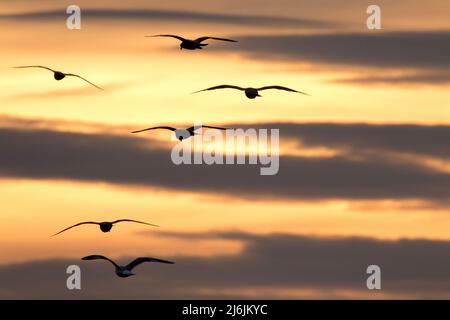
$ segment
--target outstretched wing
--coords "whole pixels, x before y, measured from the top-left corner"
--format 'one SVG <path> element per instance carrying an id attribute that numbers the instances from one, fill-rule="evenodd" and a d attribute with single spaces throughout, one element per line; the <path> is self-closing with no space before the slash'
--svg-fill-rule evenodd
<path id="1" fill-rule="evenodd" d="M 270 89 L 274 89 L 287 91 L 292 92 L 300 93 L 305 95 L 309 95 L 307 93 L 301 92 L 296 90 L 281 86 L 273 85 L 271 86 L 266 86 L 256 89 L 259 91 Z"/>
<path id="2" fill-rule="evenodd" d="M 127 269 L 131 270 L 137 266 L 145 262 L 154 262 L 170 264 L 174 264 L 174 262 L 154 258 L 146 257 L 141 257 L 137 258 L 126 266 L 124 267 Z"/>
<path id="3" fill-rule="evenodd" d="M 38 65 L 33 65 L 31 66 L 22 66 L 12 67 L 15 68 L 42 68 L 53 72 L 57 72 L 56 71 L 50 68 L 44 66 Z"/>
<path id="4" fill-rule="evenodd" d="M 165 129 L 173 131 L 177 130 L 176 129 L 176 128 L 165 126 L 156 126 L 158 127 L 153 127 L 140 130 L 133 131 L 130 133 L 137 133 L 150 130 L 159 129 Z"/>
<path id="5" fill-rule="evenodd" d="M 103 90 L 104 90 L 104 89 L 98 86 L 86 79 L 76 74 L 68 73 L 64 75 L 68 76 L 72 76 L 77 77 L 81 79 L 90 84 L 98 89 Z"/>
<path id="6" fill-rule="evenodd" d="M 54 236 L 55 236 L 63 232 L 75 227 L 86 224 L 98 224 L 97 222 L 93 222 L 89 221 L 90 222 L 82 222 L 69 227 L 64 229 L 53 235 Z"/>
<path id="7" fill-rule="evenodd" d="M 203 89 L 192 93 L 198 93 L 200 92 L 213 90 L 220 89 L 235 89 L 243 91 L 246 89 L 238 86 L 232 85 L 217 85 L 219 86 L 214 86 L 209 88 Z"/>
<path id="8" fill-rule="evenodd" d="M 205 36 L 207 37 L 202 37 L 198 38 L 194 41 L 199 42 L 200 42 L 200 43 L 204 41 L 209 39 L 216 40 L 231 42 L 239 42 L 237 41 L 232 39 L 222 38 L 215 37 L 211 37 Z"/>
<path id="9" fill-rule="evenodd" d="M 186 39 L 180 36 L 167 34 L 162 34 L 164 35 L 160 35 L 144 36 L 147 37 L 170 37 L 175 38 L 181 41 L 185 41 Z"/>
<path id="10" fill-rule="evenodd" d="M 160 227 L 157 225 L 156 225 L 148 223 L 135 220 L 127 219 L 118 219 L 120 220 L 113 221 L 112 224 L 113 224 L 121 222 L 132 222 L 148 225 L 156 227 Z"/>
<path id="11" fill-rule="evenodd" d="M 115 267 L 119 267 L 115 262 L 108 258 L 104 256 L 100 255 L 90 255 L 82 258 L 82 260 L 97 260 L 101 259 L 102 260 L 106 260 L 113 264 Z"/>
<path id="12" fill-rule="evenodd" d="M 189 131 L 193 131 L 197 130 L 201 128 L 209 128 L 223 130 L 227 130 L 230 128 L 226 128 L 213 126 L 201 125 L 203 126 L 193 126 L 187 129 Z"/>

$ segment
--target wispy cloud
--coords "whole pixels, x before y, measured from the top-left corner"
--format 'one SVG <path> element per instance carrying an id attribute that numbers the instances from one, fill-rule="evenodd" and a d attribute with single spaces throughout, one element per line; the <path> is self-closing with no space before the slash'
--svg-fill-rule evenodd
<path id="1" fill-rule="evenodd" d="M 87 96 L 97 95 L 104 94 L 104 91 L 93 90 L 92 87 L 83 87 L 81 88 L 71 89 L 53 90 L 41 92 L 30 92 L 18 94 L 12 96 L 6 97 L 6 99 L 13 100 L 25 100 L 48 99 L 54 99 L 59 98 Z M 102 85 L 102 88 L 110 92 L 126 88 L 134 85 L 130 83 L 115 83 L 113 84 Z"/>
<path id="2" fill-rule="evenodd" d="M 229 14 L 209 13 L 169 10 L 135 9 L 85 9 L 82 16 L 87 19 L 99 19 L 122 20 L 133 21 L 137 20 L 149 22 L 157 20 L 162 21 L 182 22 L 205 23 L 223 24 L 230 25 L 257 26 L 265 27 L 290 28 L 298 29 L 305 28 L 315 28 L 313 29 L 331 28 L 338 25 L 337 23 L 310 19 L 271 16 L 263 15 Z M 64 19 L 68 17 L 64 10 L 47 10 L 45 11 L 38 11 L 22 13 L 4 14 L 0 15 L 0 19 L 28 20 L 32 21 L 37 20 L 45 20 Z"/>
<path id="3" fill-rule="evenodd" d="M 239 51 L 252 57 L 261 59 L 282 58 L 294 61 L 305 61 L 329 64 L 335 64 L 347 66 L 355 66 L 377 68 L 401 67 L 433 69 L 450 68 L 450 31 L 431 32 L 386 32 L 378 34 L 362 33 L 341 34 L 285 35 L 267 35 L 241 36 L 241 44 L 232 50 Z M 231 50 L 224 47 L 213 50 Z"/>
<path id="4" fill-rule="evenodd" d="M 432 84 L 448 82 L 450 71 L 450 31 L 431 31 L 427 32 L 403 31 L 405 32 L 361 33 L 297 34 L 287 35 L 262 35 L 240 36 L 240 45 L 232 49 L 234 53 L 238 52 L 251 59 L 278 61 L 301 64 L 309 63 L 321 65 L 333 66 L 337 68 L 353 68 L 360 71 L 364 69 L 363 82 L 414 83 L 427 83 Z M 390 77 L 393 71 L 401 71 L 405 75 L 398 77 Z M 227 51 L 231 49 L 225 47 L 221 48 L 216 47 L 211 50 Z M 355 77 L 353 84 L 358 82 L 359 77 Z M 368 72 L 372 75 L 367 77 Z"/>
<path id="5" fill-rule="evenodd" d="M 387 75 L 377 76 L 377 75 L 366 77 L 361 76 L 359 77 L 336 79 L 336 83 L 343 83 L 361 85 L 385 84 L 406 85 L 422 85 L 426 84 L 431 85 L 442 85 L 450 83 L 450 70 L 448 71 L 438 72 L 421 72 L 407 73 L 403 75 L 397 75 L 393 76 Z"/>

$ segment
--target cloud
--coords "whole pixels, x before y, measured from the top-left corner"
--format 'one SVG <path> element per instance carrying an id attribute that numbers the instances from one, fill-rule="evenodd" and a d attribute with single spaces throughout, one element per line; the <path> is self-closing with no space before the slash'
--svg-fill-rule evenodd
<path id="1" fill-rule="evenodd" d="M 393 241 L 354 237 L 329 238 L 282 234 L 252 234 L 235 231 L 193 234 L 169 233 L 161 236 L 176 237 L 187 240 L 194 238 L 217 238 L 244 242 L 244 249 L 238 254 L 229 256 L 197 257 L 184 256 L 160 257 L 174 260 L 176 265 L 161 265 L 155 264 L 143 265 L 136 269 L 136 276 L 128 279 L 117 278 L 111 265 L 104 261 L 82 261 L 78 259 L 32 261 L 0 266 L 1 298 L 66 299 L 72 298 L 81 299 L 146 299 L 245 298 L 249 288 L 259 298 L 286 298 L 284 290 L 298 291 L 296 298 L 308 297 L 304 291 L 315 290 L 320 298 L 339 298 L 339 292 L 363 292 L 369 297 L 377 297 L 377 293 L 368 291 L 366 287 L 366 267 L 375 264 L 382 268 L 382 294 L 400 298 L 436 298 L 449 297 L 450 273 L 449 241 L 415 240 L 406 239 Z M 73 264 L 80 265 L 82 272 L 82 291 L 70 291 L 66 289 L 66 267 Z M 122 257 L 114 260 L 120 263 L 126 263 L 134 257 Z"/>
<path id="2" fill-rule="evenodd" d="M 418 73 L 396 76 L 376 76 L 362 77 L 346 78 L 334 80 L 338 83 L 352 84 L 363 85 L 384 84 L 415 85 L 413 84 L 420 85 L 426 84 L 433 85 L 446 84 L 450 83 L 450 72 L 446 73 L 447 72 L 438 73 L 440 72 L 429 73 L 431 72 L 416 72 Z"/>
<path id="3" fill-rule="evenodd" d="M 428 32 L 395 32 L 373 33 L 328 34 L 264 35 L 240 36 L 240 45 L 233 49 L 249 56 L 269 59 L 274 58 L 281 58 L 296 61 L 301 61 L 349 66 L 380 68 L 404 67 L 415 68 L 430 68 L 437 69 L 450 67 L 450 31 L 432 31 Z M 230 50 L 227 48 L 216 48 L 213 50 Z"/>
<path id="4" fill-rule="evenodd" d="M 100 95 L 102 92 L 94 88 L 85 86 L 80 88 L 57 90 L 50 90 L 42 92 L 32 92 L 22 93 L 14 95 L 7 97 L 7 99 L 14 100 L 25 100 L 48 99 L 62 98 L 73 97 Z M 134 84 L 130 83 L 112 83 L 114 84 L 102 85 L 102 88 L 110 92 L 130 87 Z"/>
<path id="5" fill-rule="evenodd" d="M 309 199 L 313 200 L 336 199 L 419 199 L 444 203 L 450 197 L 450 175 L 416 163 L 383 156 L 382 151 L 357 156 L 348 155 L 329 157 L 307 157 L 283 156 L 280 160 L 280 172 L 274 176 L 259 176 L 259 165 L 175 165 L 171 162 L 169 149 L 163 149 L 160 144 L 149 139 L 130 136 L 60 132 L 42 129 L 29 130 L 4 128 L 0 130 L 0 176 L 39 179 L 61 179 L 103 182 L 133 186 L 158 187 L 193 192 L 200 192 L 254 199 L 293 200 Z M 359 126 L 341 126 L 333 125 L 320 127 L 311 125 L 309 134 L 300 133 L 299 137 L 311 145 L 323 143 L 329 138 L 328 144 L 353 145 L 356 150 L 366 142 L 365 148 L 372 146 L 374 150 L 402 148 L 422 152 L 448 155 L 446 135 L 448 127 L 431 128 L 416 126 Z M 291 125 L 291 134 L 296 135 L 295 126 Z M 432 137 L 437 139 L 428 145 Z"/>
<path id="6" fill-rule="evenodd" d="M 124 9 L 120 10 L 114 9 L 84 9 L 82 12 L 84 18 L 89 19 L 98 19 L 125 20 L 132 21 L 139 20 L 149 22 L 156 20 L 162 21 L 183 22 L 206 23 L 233 25 L 270 27 L 285 28 L 312 28 L 316 29 L 329 28 L 338 25 L 335 23 L 309 19 L 256 15 L 208 13 L 169 10 L 135 9 Z M 22 13 L 4 14 L 0 15 L 0 19 L 31 20 L 29 21 L 43 20 L 66 19 L 68 16 L 64 10 L 48 10 L 44 11 L 39 11 Z"/>
<path id="7" fill-rule="evenodd" d="M 379 153 L 406 153 L 445 159 L 450 158 L 450 148 L 447 147 L 447 141 L 450 134 L 450 126 L 443 125 L 439 125 L 389 124 L 376 124 L 356 123 L 352 124 L 326 123 L 265 123 L 243 126 L 246 128 L 279 128 L 282 137 L 299 140 L 304 145 L 312 147 L 325 147 L 342 150 L 347 150 L 355 154 L 367 151 L 373 151 Z M 240 127 L 237 123 L 230 127 Z"/>
<path id="8" fill-rule="evenodd" d="M 379 82 L 388 83 L 416 83 L 443 84 L 448 83 L 450 71 L 450 31 L 430 31 L 426 32 L 404 31 L 403 32 L 361 33 L 298 34 L 286 35 L 261 35 L 241 36 L 239 46 L 233 47 L 233 53 L 238 52 L 251 59 L 278 61 L 302 64 L 306 63 L 333 66 L 343 69 L 351 67 L 358 69 L 360 73 L 364 72 L 364 75 L 356 77 L 346 82 L 357 83 Z M 394 71 L 401 71 L 405 75 L 395 77 L 389 76 Z M 224 51 L 231 49 L 226 47 L 220 48 L 216 47 L 211 50 Z M 372 75 L 367 77 L 368 71 Z"/>

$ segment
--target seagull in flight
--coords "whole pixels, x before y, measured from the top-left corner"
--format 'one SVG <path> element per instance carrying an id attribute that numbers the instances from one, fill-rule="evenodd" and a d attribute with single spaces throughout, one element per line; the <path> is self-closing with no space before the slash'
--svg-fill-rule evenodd
<path id="1" fill-rule="evenodd" d="M 90 224 L 94 224 L 99 225 L 101 231 L 107 233 L 105 232 L 110 232 L 114 224 L 121 222 L 133 222 L 142 224 L 151 225 L 149 226 L 160 227 L 157 225 L 151 224 L 144 222 L 134 220 L 126 219 L 120 219 L 115 221 L 109 222 L 95 222 L 91 221 L 85 222 L 81 222 L 64 229 L 53 235 L 54 236 L 55 236 L 61 233 L 70 229 L 81 225 Z"/>
<path id="2" fill-rule="evenodd" d="M 211 37 L 207 36 L 198 38 L 194 40 L 188 39 L 175 35 L 163 34 L 165 35 L 161 35 L 145 36 L 146 37 L 171 37 L 177 39 L 181 41 L 180 48 L 180 50 L 185 49 L 189 50 L 204 49 L 201 47 L 209 45 L 207 44 L 202 42 L 209 39 L 214 40 L 224 41 L 231 42 L 238 42 L 238 41 L 230 39 L 214 37 Z"/>
<path id="3" fill-rule="evenodd" d="M 139 257 L 134 260 L 127 265 L 125 266 L 120 266 L 110 259 L 104 256 L 100 255 L 88 255 L 90 256 L 83 257 L 82 260 L 106 260 L 113 264 L 115 268 L 115 272 L 118 277 L 124 278 L 135 275 L 132 271 L 135 267 L 145 262 L 155 262 L 169 264 L 174 264 L 174 262 L 154 258 L 146 257 Z"/>
<path id="4" fill-rule="evenodd" d="M 153 127 L 135 131 L 130 132 L 133 133 L 137 133 L 150 130 L 160 129 L 164 129 L 169 130 L 174 132 L 176 139 L 180 140 L 181 141 L 190 137 L 194 135 L 199 134 L 195 131 L 201 128 L 209 128 L 221 130 L 228 130 L 229 128 L 218 127 L 212 126 L 200 125 L 198 126 L 194 126 L 184 129 L 178 129 L 173 127 L 165 126 L 161 126 Z"/>
<path id="5" fill-rule="evenodd" d="M 40 68 L 48 70 L 54 73 L 54 79 L 58 81 L 62 80 L 63 79 L 67 76 L 71 76 L 79 78 L 90 84 L 98 89 L 102 90 L 104 89 L 96 85 L 84 78 L 76 74 L 68 73 L 64 73 L 60 71 L 57 71 L 47 67 L 38 65 L 33 65 L 35 66 L 22 66 L 12 67 L 15 68 Z"/>
<path id="6" fill-rule="evenodd" d="M 258 92 L 264 90 L 273 89 L 282 90 L 291 92 L 300 93 L 305 95 L 309 95 L 309 94 L 292 89 L 285 87 L 276 85 L 266 86 L 258 88 L 251 88 L 253 87 L 243 88 L 238 86 L 230 85 L 220 85 L 216 86 L 201 90 L 192 93 L 195 93 L 219 89 L 236 89 L 244 92 L 247 98 L 251 99 L 255 99 L 257 97 L 261 97 L 260 93 Z"/>

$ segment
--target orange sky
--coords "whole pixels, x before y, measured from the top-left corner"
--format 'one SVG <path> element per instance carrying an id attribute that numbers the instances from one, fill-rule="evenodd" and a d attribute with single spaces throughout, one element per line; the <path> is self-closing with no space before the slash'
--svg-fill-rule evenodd
<path id="1" fill-rule="evenodd" d="M 176 39 L 143 37 L 148 34 L 177 33 L 187 37 L 206 34 L 238 38 L 249 35 L 289 33 L 371 32 L 364 29 L 366 12 L 355 13 L 355 8 L 364 8 L 365 2 L 347 6 L 322 11 L 313 4 L 301 7 L 298 1 L 282 1 L 284 5 L 268 8 L 264 5 L 247 14 L 297 17 L 300 13 L 308 18 L 345 23 L 341 29 L 315 30 L 222 24 L 151 20 L 145 21 L 85 18 L 79 31 L 65 29 L 65 21 L 56 19 L 0 19 L 0 70 L 0 125 L 8 128 L 4 121 L 8 118 L 37 121 L 31 128 L 43 127 L 60 131 L 111 132 L 119 136 L 129 136 L 129 130 L 148 126 L 187 124 L 197 121 L 212 125 L 225 125 L 229 123 L 294 122 L 450 125 L 448 83 L 428 84 L 390 84 L 364 85 L 340 83 L 335 80 L 367 75 L 378 70 L 285 59 L 270 61 L 233 52 L 234 43 L 213 43 L 209 46 L 229 47 L 227 52 L 206 49 L 200 52 L 180 52 Z M 113 257 L 141 254 L 207 256 L 235 254 L 242 250 L 242 244 L 235 240 L 195 240 L 191 242 L 169 237 L 158 237 L 158 232 L 209 232 L 235 230 L 260 234 L 282 233 L 315 236 L 358 236 L 382 239 L 418 238 L 450 240 L 448 206 L 429 206 L 418 199 L 391 199 L 261 200 L 255 201 L 185 190 L 62 180 L 4 177 L 0 181 L 2 208 L 0 214 L 0 263 L 4 264 L 51 258 L 74 258 L 97 250 Z M 450 27 L 448 18 L 449 2 L 435 0 L 436 10 L 422 10 L 421 1 L 409 1 L 407 6 L 380 1 L 385 17 L 382 33 L 401 30 L 444 30 Z M 181 8 L 185 1 L 166 3 L 155 1 L 147 5 L 145 1 L 106 1 L 111 8 L 148 8 L 241 14 L 240 1 L 231 1 L 227 6 L 208 2 L 207 8 L 199 4 Z M 279 84 L 310 93 L 309 97 L 280 91 L 264 92 L 263 98 L 248 101 L 241 92 L 224 90 L 190 95 L 193 91 L 222 83 L 257 86 Z M 67 226 L 83 220 L 108 220 L 125 217 L 160 224 L 161 229 L 129 224 L 115 228 L 111 234 L 102 235 L 93 225 L 75 229 L 52 239 L 50 235 Z M 2 14 L 53 9 L 66 10 L 62 4 L 51 1 L 1 1 Z M 105 88 L 100 92 L 75 78 L 55 82 L 47 71 L 35 69 L 11 69 L 14 65 L 44 64 L 63 71 L 78 73 Z M 281 154 L 324 156 L 324 148 L 304 148 L 287 139 L 281 142 Z M 102 8 L 105 2 L 77 1 L 81 8 Z M 167 133 L 161 132 L 156 136 L 161 143 L 174 144 Z M 433 164 L 443 171 L 450 166 L 447 158 Z M 418 19 L 422 14 L 434 19 Z"/>

